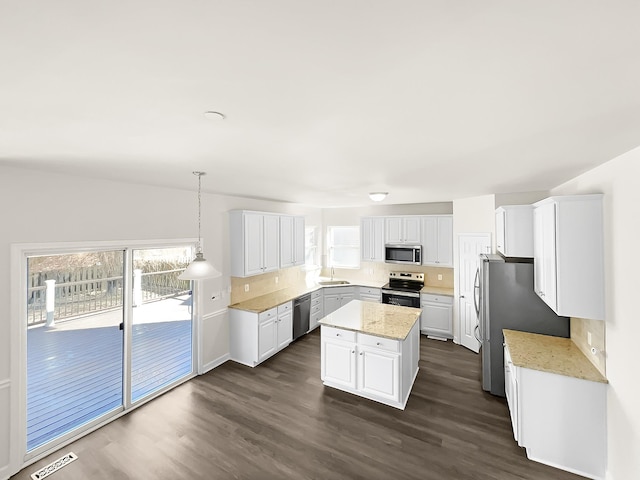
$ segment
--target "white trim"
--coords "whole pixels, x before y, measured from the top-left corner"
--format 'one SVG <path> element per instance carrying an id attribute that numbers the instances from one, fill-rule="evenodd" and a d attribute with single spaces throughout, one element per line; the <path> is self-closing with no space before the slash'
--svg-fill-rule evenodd
<path id="1" fill-rule="evenodd" d="M 201 353 L 205 351 L 203 345 L 204 340 L 201 335 L 198 335 L 199 346 L 198 351 L 197 373 L 200 375 L 204 374 L 220 365 L 230 359 L 230 354 L 229 352 L 209 362 L 205 363 Z M 228 308 L 223 308 L 207 314 L 199 316 L 199 328 L 203 329 L 204 322 L 219 316 L 228 314 Z M 198 295 L 199 302 L 199 306 L 201 306 L 204 295 Z M 198 310 L 202 311 L 201 308 Z"/>
<path id="2" fill-rule="evenodd" d="M 202 366 L 202 370 L 200 374 L 200 375 L 205 374 L 210 371 L 226 362 L 231 359 L 229 353 L 227 353 Z"/>
<path id="3" fill-rule="evenodd" d="M 137 240 L 99 241 L 32 243 L 11 243 L 10 274 L 10 312 L 11 318 L 9 335 L 10 339 L 10 377 L 8 381 L 10 390 L 9 460 L 8 471 L 11 476 L 29 465 L 64 446 L 141 405 L 183 382 L 193 378 L 193 373 L 147 399 L 142 400 L 118 413 L 111 415 L 104 421 L 54 446 L 49 451 L 32 452 L 27 459 L 26 444 L 26 321 L 26 302 L 22 301 L 27 287 L 26 268 L 26 260 L 28 256 L 112 250 L 130 251 L 134 249 L 172 247 L 179 245 L 197 245 L 197 238 L 179 238 L 175 239 Z M 196 348 L 193 355 L 194 363 L 200 349 Z M 0 475 L 4 475 L 6 468 L 1 467 Z M 198 321 L 194 315 L 193 320 L 194 326 Z M 194 329 L 194 336 L 200 330 Z M 126 407 L 128 402 L 125 397 L 124 402 Z M 194 296 L 198 292 L 194 288 Z"/>

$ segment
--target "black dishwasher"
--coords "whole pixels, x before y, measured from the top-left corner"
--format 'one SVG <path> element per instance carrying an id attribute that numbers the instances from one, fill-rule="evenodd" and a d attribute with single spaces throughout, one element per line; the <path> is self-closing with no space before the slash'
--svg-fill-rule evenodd
<path id="1" fill-rule="evenodd" d="M 309 329 L 311 296 L 310 293 L 294 299 L 293 320 L 293 341 L 307 333 Z"/>

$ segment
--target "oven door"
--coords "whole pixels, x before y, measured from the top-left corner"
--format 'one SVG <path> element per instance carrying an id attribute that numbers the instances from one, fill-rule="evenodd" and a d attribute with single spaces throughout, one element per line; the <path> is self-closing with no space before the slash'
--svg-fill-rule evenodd
<path id="1" fill-rule="evenodd" d="M 410 307 L 416 308 L 420 308 L 420 296 L 418 292 L 407 292 L 388 290 L 382 289 L 382 303 L 387 304 Z"/>

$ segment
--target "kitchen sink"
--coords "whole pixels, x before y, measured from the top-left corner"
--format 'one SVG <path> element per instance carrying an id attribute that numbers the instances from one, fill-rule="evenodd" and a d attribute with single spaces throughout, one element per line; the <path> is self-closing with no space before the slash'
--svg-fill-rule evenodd
<path id="1" fill-rule="evenodd" d="M 341 280 L 328 280 L 326 281 L 318 281 L 319 286 L 320 285 L 326 286 L 333 285 L 347 285 L 351 283 L 349 281 Z"/>

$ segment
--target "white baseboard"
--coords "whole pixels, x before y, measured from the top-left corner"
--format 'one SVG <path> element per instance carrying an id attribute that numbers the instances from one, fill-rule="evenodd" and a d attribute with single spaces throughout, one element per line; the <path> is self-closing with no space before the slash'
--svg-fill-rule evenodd
<path id="1" fill-rule="evenodd" d="M 219 366 L 229 360 L 230 360 L 230 354 L 227 353 L 210 362 L 207 363 L 202 366 L 202 372 L 199 374 L 204 374 L 213 369 Z"/>

